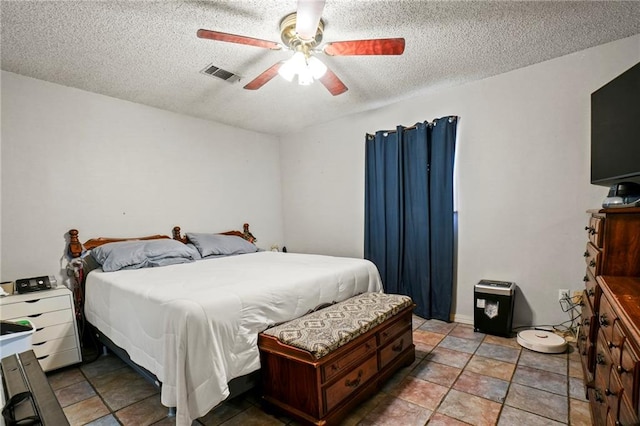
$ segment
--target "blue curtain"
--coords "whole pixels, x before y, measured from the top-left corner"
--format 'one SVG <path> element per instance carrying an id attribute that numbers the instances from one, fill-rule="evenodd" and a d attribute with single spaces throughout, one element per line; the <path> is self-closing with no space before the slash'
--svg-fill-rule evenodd
<path id="1" fill-rule="evenodd" d="M 366 155 L 365 174 L 365 258 L 371 260 L 379 269 L 386 292 L 410 295 L 417 305 L 415 313 L 423 318 L 449 321 L 452 300 L 454 255 L 453 174 L 457 117 L 452 116 L 417 124 L 409 129 L 399 125 L 395 131 L 379 131 L 374 135 L 367 135 L 365 150 Z"/>

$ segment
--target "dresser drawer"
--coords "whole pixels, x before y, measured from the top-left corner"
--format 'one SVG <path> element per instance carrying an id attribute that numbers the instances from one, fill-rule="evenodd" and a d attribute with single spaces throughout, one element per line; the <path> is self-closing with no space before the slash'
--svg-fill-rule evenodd
<path id="1" fill-rule="evenodd" d="M 604 223 L 604 219 L 599 217 L 594 217 L 592 216 L 589 220 L 589 224 L 587 228 L 589 240 L 593 245 L 599 248 L 603 248 L 603 237 Z"/>
<path id="2" fill-rule="evenodd" d="M 379 333 L 379 346 L 383 346 L 387 342 L 395 338 L 407 328 L 411 331 L 412 325 L 412 319 L 410 315 L 404 315 L 404 316 Z"/>
<path id="3" fill-rule="evenodd" d="M 593 313 L 592 306 L 588 301 L 589 300 L 585 298 L 585 301 L 582 307 L 581 318 L 581 326 L 584 331 L 584 334 L 588 340 L 592 342 L 596 340 L 597 334 L 597 319 Z M 583 292 L 583 297 L 587 297 L 586 296 L 586 292 L 587 291 Z"/>
<path id="4" fill-rule="evenodd" d="M 68 323 L 58 324 L 37 329 L 32 336 L 32 342 L 33 344 L 45 342 L 49 340 L 60 338 L 67 336 L 75 336 L 75 330 L 73 322 L 66 322 Z"/>
<path id="5" fill-rule="evenodd" d="M 20 317 L 26 317 L 37 314 L 68 309 L 71 309 L 71 299 L 67 296 L 63 296 L 39 298 L 35 294 L 33 298 L 26 301 L 14 303 L 4 303 L 1 310 L 0 317 L 1 320 Z"/>
<path id="6" fill-rule="evenodd" d="M 333 409 L 338 404 L 346 398 L 377 373 L 377 358 L 373 356 L 354 369 L 342 378 L 332 385 L 327 387 L 325 391 L 325 412 Z"/>
<path id="7" fill-rule="evenodd" d="M 77 347 L 76 348 L 56 353 L 48 354 L 37 358 L 43 371 L 48 371 L 52 370 L 73 364 L 81 362 L 81 358 L 80 353 Z"/>
<path id="8" fill-rule="evenodd" d="M 613 365 L 613 362 L 611 358 L 611 355 L 604 342 L 603 339 L 599 338 L 596 344 L 595 363 L 595 375 L 596 381 L 600 381 L 606 388 L 609 384 L 609 379 Z"/>
<path id="9" fill-rule="evenodd" d="M 600 294 L 600 289 L 594 276 L 590 271 L 587 267 L 583 279 L 585 286 L 585 294 L 586 298 L 583 300 L 587 300 L 590 302 L 592 311 L 594 307 L 598 306 Z"/>
<path id="10" fill-rule="evenodd" d="M 380 356 L 380 369 L 384 368 L 387 365 L 391 362 L 412 344 L 412 331 L 413 330 L 409 329 L 386 346 L 381 349 Z"/>
<path id="11" fill-rule="evenodd" d="M 605 395 L 609 406 L 609 410 L 613 419 L 617 419 L 620 402 L 623 398 L 624 391 L 621 384 L 614 367 L 611 371 L 609 381 L 607 386 L 605 389 Z"/>
<path id="12" fill-rule="evenodd" d="M 590 242 L 586 244 L 586 249 L 584 253 L 585 260 L 588 270 L 593 276 L 597 276 L 599 274 L 600 256 L 601 252 Z"/>
<path id="13" fill-rule="evenodd" d="M 598 318 L 599 328 L 604 334 L 606 343 L 612 341 L 613 337 L 614 324 L 618 318 L 616 313 L 612 306 L 612 305 L 605 295 L 602 295 L 600 302 L 600 305 Z"/>
<path id="14" fill-rule="evenodd" d="M 639 359 L 640 359 L 635 351 L 631 346 L 629 341 L 626 339 L 622 346 L 620 363 L 615 367 L 620 377 L 623 386 L 631 403 L 635 407 L 638 403 L 638 378 L 640 378 L 638 366 L 639 366 Z"/>
<path id="15" fill-rule="evenodd" d="M 32 344 L 32 348 L 34 352 L 38 358 L 42 357 L 48 354 L 53 354 L 73 349 L 77 349 L 77 344 L 74 335 L 68 336 L 56 339 L 52 339 L 44 342 L 36 343 Z"/>
<path id="16" fill-rule="evenodd" d="M 640 422 L 635 411 L 629 404 L 627 398 L 623 398 L 620 402 L 620 405 L 618 415 L 618 424 L 622 426 L 637 426 Z"/>
<path id="17" fill-rule="evenodd" d="M 369 354 L 375 353 L 376 349 L 376 340 L 375 336 L 373 336 L 365 342 L 359 345 L 352 350 L 350 350 L 348 354 L 327 364 L 322 366 L 322 382 L 325 383 L 335 376 L 344 372 L 346 368 L 350 367 L 352 363 L 359 359 L 364 358 Z"/>

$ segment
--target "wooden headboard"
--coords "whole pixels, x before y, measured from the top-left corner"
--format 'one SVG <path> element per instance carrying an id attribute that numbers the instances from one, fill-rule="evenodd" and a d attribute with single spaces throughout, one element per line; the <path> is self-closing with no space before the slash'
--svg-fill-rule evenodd
<path id="1" fill-rule="evenodd" d="M 69 243 L 68 250 L 72 258 L 77 258 L 81 256 L 83 249 L 90 250 L 101 245 L 113 242 L 140 240 L 169 239 L 169 236 L 160 234 L 141 237 L 123 238 L 113 238 L 101 237 L 88 240 L 83 244 L 79 241 L 79 233 L 77 229 L 69 229 Z M 249 223 L 243 224 L 243 231 L 235 230 L 219 233 L 225 235 L 231 235 L 238 236 L 254 244 L 257 240 L 249 230 Z M 174 226 L 172 233 L 173 239 L 186 243 L 188 242 L 187 236 L 181 236 L 181 230 L 179 226 Z"/>
<path id="2" fill-rule="evenodd" d="M 249 230 L 249 224 L 245 223 L 243 226 L 243 231 L 239 231 L 235 230 L 219 233 L 217 234 L 226 235 L 231 235 L 240 237 L 254 244 L 257 240 Z M 172 231 L 173 239 L 187 243 L 189 239 L 185 236 L 181 236 L 181 229 L 179 226 L 175 226 Z"/>

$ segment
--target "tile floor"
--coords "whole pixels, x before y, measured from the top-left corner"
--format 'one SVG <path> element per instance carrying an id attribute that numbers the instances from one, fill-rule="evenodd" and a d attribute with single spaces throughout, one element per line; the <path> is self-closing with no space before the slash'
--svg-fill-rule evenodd
<path id="1" fill-rule="evenodd" d="M 564 354 L 552 355 L 540 354 L 521 348 L 514 340 L 474 332 L 472 326 L 414 317 L 414 342 L 416 346 L 416 361 L 390 379 L 380 392 L 364 403 L 344 421 L 343 425 L 528 425 L 591 425 L 588 403 L 584 398 L 582 372 L 579 357 L 574 348 Z M 71 425 L 109 426 L 114 425 L 173 425 L 175 421 L 161 404 L 158 390 L 113 355 L 105 355 L 92 363 L 51 373 L 48 379 Z M 224 403 L 196 421 L 193 425 L 292 425 L 296 423 L 284 417 L 274 417 L 261 410 L 257 391 Z"/>

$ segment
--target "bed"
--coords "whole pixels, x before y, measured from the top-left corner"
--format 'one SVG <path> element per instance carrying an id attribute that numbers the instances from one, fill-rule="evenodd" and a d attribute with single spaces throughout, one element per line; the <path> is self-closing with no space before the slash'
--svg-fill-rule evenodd
<path id="1" fill-rule="evenodd" d="M 86 320 L 136 364 L 153 374 L 161 384 L 161 402 L 168 407 L 176 407 L 176 424 L 189 426 L 194 418 L 201 417 L 229 396 L 229 383 L 260 369 L 257 334 L 273 325 L 297 318 L 324 305 L 341 301 L 363 292 L 382 292 L 382 284 L 377 268 L 367 260 L 328 256 L 261 251 L 253 244 L 255 240 L 246 223 L 243 230 L 214 234 L 187 234 L 182 236 L 179 227 L 173 229 L 173 238 L 162 235 L 131 239 L 98 238 L 80 244 L 77 230 L 70 230 L 69 251 L 74 258 L 97 259 L 102 266 L 87 273 L 83 280 L 84 314 Z M 202 258 L 164 263 L 157 260 L 158 248 L 144 259 L 141 266 L 128 267 L 114 270 L 111 260 L 104 258 L 104 251 L 127 245 L 171 246 L 175 251 L 200 254 Z M 219 254 L 219 240 L 246 245 L 246 252 L 228 254 L 228 246 Z M 210 240 L 217 240 L 212 255 Z"/>

